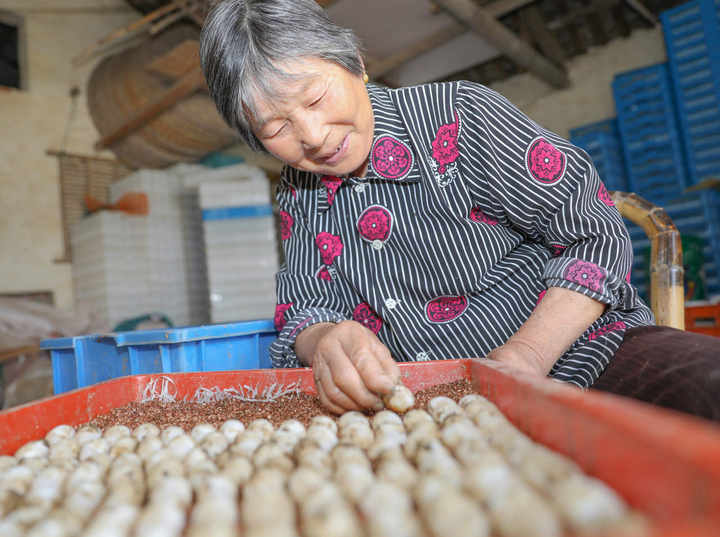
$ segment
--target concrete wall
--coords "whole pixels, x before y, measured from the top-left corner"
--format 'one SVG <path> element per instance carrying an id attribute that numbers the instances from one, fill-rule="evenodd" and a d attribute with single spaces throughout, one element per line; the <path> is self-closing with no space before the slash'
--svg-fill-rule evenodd
<path id="1" fill-rule="evenodd" d="M 71 265 L 53 262 L 63 254 L 57 159 L 44 153 L 48 149 L 61 148 L 71 109 L 70 87 L 78 86 L 81 92 L 76 101 L 77 107 L 69 125 L 65 149 L 74 152 L 93 154 L 92 146 L 97 136 L 85 105 L 85 82 L 93 66 L 93 61 L 75 69 L 70 60 L 114 29 L 124 26 L 140 16 L 123 0 L 0 0 L 0 12 L 20 17 L 24 26 L 26 85 L 22 90 L 0 88 L 0 220 L 0 293 L 51 290 L 57 306 L 72 309 Z"/>
<path id="2" fill-rule="evenodd" d="M 569 89 L 557 91 L 529 74 L 522 74 L 492 85 L 493 89 L 497 90 L 537 122 L 560 135 L 567 137 L 571 128 L 616 116 L 611 87 L 612 78 L 617 73 L 667 61 L 661 26 L 654 29 L 637 30 L 628 38 L 614 40 L 604 47 L 590 49 L 587 54 L 574 58 L 567 63 L 571 85 Z"/>

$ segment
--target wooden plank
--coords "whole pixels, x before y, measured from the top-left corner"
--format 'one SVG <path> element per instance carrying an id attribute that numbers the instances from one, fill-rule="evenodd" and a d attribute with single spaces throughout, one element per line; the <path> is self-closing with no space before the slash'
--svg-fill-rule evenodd
<path id="1" fill-rule="evenodd" d="M 543 53 L 547 57 L 558 65 L 563 65 L 566 58 L 565 52 L 554 34 L 548 29 L 538 6 L 536 5 L 531 5 L 519 11 L 520 18 L 529 31 L 533 39 L 538 45 Z"/>
<path id="2" fill-rule="evenodd" d="M 536 51 L 511 31 L 482 9 L 478 7 L 470 0 L 436 0 L 442 6 L 460 22 L 467 26 L 517 64 L 556 88 L 564 88 L 569 86 L 569 80 L 565 71 L 554 64 L 544 56 Z"/>
<path id="3" fill-rule="evenodd" d="M 190 71 L 180 79 L 166 92 L 141 109 L 136 115 L 95 144 L 95 149 L 102 149 L 108 147 L 124 138 L 136 130 L 140 128 L 173 106 L 182 99 L 190 95 L 205 85 L 205 80 L 199 64 L 198 66 Z"/>

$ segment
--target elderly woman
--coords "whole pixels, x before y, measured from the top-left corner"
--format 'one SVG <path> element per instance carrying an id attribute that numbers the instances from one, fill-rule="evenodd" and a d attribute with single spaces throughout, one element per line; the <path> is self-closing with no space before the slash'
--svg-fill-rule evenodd
<path id="1" fill-rule="evenodd" d="M 504 362 L 518 371 L 552 378 L 582 387 L 595 386 L 711 416 L 717 407 L 643 393 L 637 375 L 622 372 L 646 357 L 654 337 L 673 342 L 684 332 L 653 327 L 653 316 L 629 282 L 633 251 L 623 221 L 586 153 L 533 122 L 499 94 L 479 84 L 465 82 L 437 83 L 393 90 L 369 83 L 354 33 L 334 24 L 313 0 L 222 0 L 209 15 L 201 35 L 201 58 L 209 89 L 222 115 L 251 148 L 268 152 L 287 164 L 277 194 L 286 262 L 277 276 L 276 324 L 280 334 L 270 350 L 275 367 L 312 366 L 322 404 L 333 411 L 382 407 L 379 395 L 389 392 L 400 377 L 396 361 L 418 361 L 481 356 Z M 662 363 L 640 365 L 647 375 L 664 376 Z"/>

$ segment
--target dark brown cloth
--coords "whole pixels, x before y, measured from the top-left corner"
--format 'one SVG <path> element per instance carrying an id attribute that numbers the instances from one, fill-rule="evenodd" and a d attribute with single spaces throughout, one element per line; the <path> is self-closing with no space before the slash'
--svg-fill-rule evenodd
<path id="1" fill-rule="evenodd" d="M 627 331 L 623 342 L 608 366 L 591 388 L 637 399 L 664 407 L 674 409 L 708 419 L 720 421 L 720 338 L 659 326 L 634 327 Z"/>

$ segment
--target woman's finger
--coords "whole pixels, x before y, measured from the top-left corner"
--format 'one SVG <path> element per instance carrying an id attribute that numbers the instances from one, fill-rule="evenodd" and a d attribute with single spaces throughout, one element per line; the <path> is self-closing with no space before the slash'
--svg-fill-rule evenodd
<path id="1" fill-rule="evenodd" d="M 382 405 L 382 401 L 374 394 L 385 394 L 390 393 L 395 383 L 395 379 L 387 371 L 382 359 L 381 349 L 376 349 L 380 352 L 372 353 L 368 351 L 360 352 L 352 357 L 359 379 L 363 386 L 365 392 L 373 397 L 374 401 L 366 406 L 370 407 L 378 405 Z"/>
<path id="2" fill-rule="evenodd" d="M 313 369 L 318 368 L 317 374 L 326 397 L 334 406 L 342 409 L 340 413 L 346 410 L 363 410 L 356 403 L 337 386 L 331 370 L 327 363 L 323 360 L 314 360 L 314 365 Z M 353 368 L 352 364 L 347 361 L 346 368 Z"/>
<path id="3" fill-rule="evenodd" d="M 399 367 L 397 363 L 393 358 L 389 350 L 386 346 L 381 344 L 381 348 L 377 352 L 380 364 L 385 374 L 390 378 L 392 386 L 399 384 L 401 375 Z"/>
<path id="4" fill-rule="evenodd" d="M 325 393 L 319 372 L 319 369 L 313 368 L 314 379 L 316 387 L 321 404 L 331 412 L 335 414 L 342 414 L 344 411 L 344 409 L 335 404 L 331 401 L 329 399 Z"/>
<path id="5" fill-rule="evenodd" d="M 361 367 L 367 370 L 381 371 L 378 365 L 374 366 L 365 364 L 377 364 L 377 360 L 368 350 L 361 350 L 353 355 L 346 363 L 334 364 L 330 364 L 334 383 L 342 392 L 348 396 L 360 407 L 364 409 L 369 408 L 382 408 L 382 402 L 378 396 L 367 386 L 367 378 L 361 373 Z"/>

